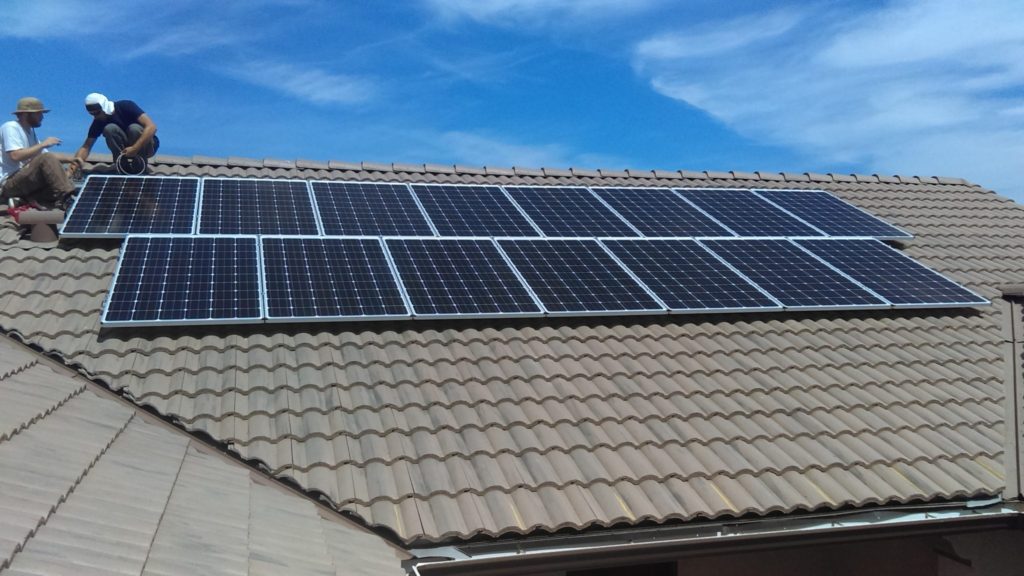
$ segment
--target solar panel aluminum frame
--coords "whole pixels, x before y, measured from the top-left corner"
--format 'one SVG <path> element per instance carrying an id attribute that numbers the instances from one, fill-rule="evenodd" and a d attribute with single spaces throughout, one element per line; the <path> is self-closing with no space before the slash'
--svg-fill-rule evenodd
<path id="1" fill-rule="evenodd" d="M 594 193 L 592 188 L 588 186 L 575 184 L 559 185 L 527 184 L 528 185 L 512 184 L 501 184 L 502 190 L 531 223 L 540 234 L 540 238 L 556 240 L 563 240 L 570 239 L 574 240 L 587 239 L 594 239 L 596 236 L 574 236 L 570 237 L 560 236 L 547 236 L 540 227 L 530 218 L 525 209 L 516 203 L 513 196 L 506 189 L 506 187 L 517 188 L 531 188 L 535 189 L 550 188 L 571 188 L 584 189 L 592 196 L 597 199 L 600 204 L 607 209 L 627 227 L 636 233 L 638 238 L 644 238 L 645 236 L 623 216 L 598 195 Z M 502 236 L 501 239 L 518 239 L 521 237 L 514 237 Z M 624 187 L 608 187 L 611 188 L 626 188 Z M 536 240 L 539 237 L 532 237 Z"/>
<path id="2" fill-rule="evenodd" d="M 889 249 L 947 280 L 956 284 L 963 289 L 977 297 L 978 301 L 935 304 L 925 303 L 908 304 L 904 303 L 895 303 L 878 295 L 889 303 L 891 307 L 898 309 L 946 309 L 985 306 L 990 306 L 992 302 L 971 289 L 953 280 L 895 249 L 890 246 L 884 245 Z M 874 240 L 882 243 L 880 238 L 872 237 L 835 237 L 821 238 L 813 237 L 796 239 L 802 241 L 826 242 L 831 241 L 847 241 L 851 240 L 862 241 Z M 820 260 L 829 263 L 825 259 L 813 253 L 798 242 L 793 242 L 804 250 L 810 253 Z"/>
<path id="3" fill-rule="evenodd" d="M 822 237 L 769 237 L 710 238 L 701 238 L 696 240 L 706 249 L 728 264 L 726 259 L 714 252 L 713 248 L 706 246 L 703 242 L 708 240 L 725 241 L 748 241 L 755 240 L 784 241 L 795 246 L 800 250 L 874 297 L 878 299 L 883 303 L 877 304 L 825 306 L 789 306 L 782 304 L 784 310 L 801 311 L 837 311 L 891 309 L 893 303 L 886 299 L 831 264 L 802 247 L 793 240 L 806 239 L 822 239 Z M 771 297 L 774 301 L 779 301 L 755 281 L 744 275 L 745 278 Z M 868 239 L 864 237 L 855 237 L 855 239 Z M 845 237 L 841 239 L 854 239 L 850 237 Z"/>
<path id="4" fill-rule="evenodd" d="M 752 188 L 751 191 L 764 200 L 805 223 L 805 221 L 786 209 L 772 201 L 760 192 L 823 192 L 850 207 L 877 221 L 902 232 L 905 236 L 857 236 L 848 238 L 871 238 L 881 240 L 889 240 L 896 241 L 913 239 L 915 237 L 905 230 L 893 224 L 882 219 L 868 211 L 845 200 L 826 190 L 820 189 L 805 189 L 783 188 L 778 189 Z M 830 235 L 826 233 L 826 237 L 831 238 L 839 238 L 838 236 Z M 819 231 L 820 229 L 808 223 L 806 223 Z"/>
<path id="5" fill-rule="evenodd" d="M 350 235 L 326 235 L 326 231 L 323 225 L 319 204 L 316 199 L 316 195 L 313 186 L 313 182 L 322 182 L 334 184 L 373 185 L 394 185 L 403 186 L 410 195 L 433 234 L 432 236 L 416 236 L 419 238 L 427 238 L 440 236 L 434 224 L 427 213 L 425 208 L 415 193 L 410 183 L 406 182 L 376 181 L 336 180 L 326 180 L 319 179 L 315 180 L 308 180 L 310 193 L 316 215 L 321 237 L 338 238 L 363 238 L 366 236 Z M 422 183 L 412 183 L 419 185 Z"/>
<path id="6" fill-rule="evenodd" d="M 628 241 L 635 242 L 693 240 L 697 246 L 749 284 L 753 288 L 776 304 L 775 306 L 755 307 L 689 309 L 675 309 L 665 305 L 669 315 L 686 315 L 732 313 L 778 312 L 784 309 L 782 303 L 721 257 L 699 242 L 699 238 L 676 237 L 645 237 L 641 238 L 627 237 L 609 237 L 597 239 L 604 249 L 614 257 L 618 263 L 635 277 L 653 295 L 653 290 L 639 279 L 626 264 L 616 257 L 610 248 L 603 243 L 607 241 Z M 734 237 L 709 237 L 704 239 L 731 239 Z M 662 300 L 655 295 L 658 301 L 665 304 Z"/>
<path id="7" fill-rule="evenodd" d="M 237 181 L 258 182 L 262 181 L 271 182 L 296 182 L 304 184 L 314 218 L 314 222 L 317 228 L 317 236 L 323 237 L 325 235 L 323 225 L 312 189 L 311 180 L 296 179 L 258 178 L 224 177 L 207 176 L 202 177 L 197 201 L 196 216 L 194 220 L 193 235 L 202 236 L 263 236 L 259 234 L 251 235 L 225 234 L 200 234 L 202 223 L 202 209 L 205 191 L 205 182 L 210 181 Z M 292 237 L 301 236 L 297 234 Z"/>
<path id="8" fill-rule="evenodd" d="M 595 196 L 601 197 L 595 191 L 607 189 L 612 190 L 618 189 L 625 190 L 667 190 L 683 202 L 691 207 L 703 215 L 711 221 L 733 235 L 732 237 L 739 237 L 736 233 L 726 225 L 679 193 L 678 190 L 683 190 L 688 188 L 683 188 L 664 186 L 654 186 L 650 187 L 636 186 L 601 186 L 597 187 L 588 187 Z M 676 236 L 667 237 L 657 236 L 646 236 L 641 233 L 641 238 L 650 239 L 683 239 L 696 238 L 698 237 Z M 606 237 L 610 240 L 617 240 L 621 237 Z M 620 213 L 619 217 L 625 219 Z"/>
<path id="9" fill-rule="evenodd" d="M 244 325 L 264 323 L 267 316 L 265 288 L 265 280 L 263 270 L 262 244 L 258 235 L 223 235 L 145 234 L 131 234 L 126 237 L 122 245 L 111 283 L 101 309 L 100 320 L 101 326 L 105 328 L 130 327 L 215 325 Z M 234 238 L 253 239 L 256 246 L 256 257 L 258 282 L 260 317 L 237 319 L 202 319 L 180 320 L 124 321 L 117 321 L 109 322 L 105 320 L 113 293 L 113 288 L 116 284 L 120 273 L 126 250 L 130 242 L 133 238 Z"/>
<path id="10" fill-rule="evenodd" d="M 64 221 L 60 224 L 59 231 L 61 237 L 70 238 L 93 239 L 122 239 L 135 234 L 123 233 L 64 233 L 64 225 L 71 219 L 77 208 L 83 192 L 87 188 L 89 181 L 94 178 L 107 178 L 112 176 L 124 178 L 164 180 L 168 179 L 181 180 L 192 180 L 197 182 L 197 190 L 193 208 L 192 228 L 188 234 L 195 234 L 197 227 L 197 222 L 201 204 L 202 184 L 202 179 L 198 177 L 184 176 L 159 176 L 151 175 L 129 176 L 120 176 L 108 174 L 93 174 L 87 176 L 79 192 L 75 197 L 71 207 L 66 213 Z"/>
<path id="11" fill-rule="evenodd" d="M 258 239 L 262 288 L 262 306 L 266 323 L 271 324 L 319 322 L 350 322 L 373 321 L 406 320 L 413 318 L 411 305 L 393 262 L 382 237 L 376 236 L 318 236 L 306 235 L 302 236 L 284 235 L 259 235 Z M 264 259 L 263 244 L 263 239 L 314 240 L 373 240 L 379 243 L 389 267 L 389 271 L 399 290 L 407 313 L 394 315 L 342 316 L 284 317 L 274 317 L 270 316 L 269 293 L 266 287 L 266 263 Z M 431 237 L 415 237 L 421 239 Z"/>
<path id="12" fill-rule="evenodd" d="M 643 282 L 595 237 L 501 237 L 494 240 L 499 250 L 516 273 L 527 287 L 537 303 L 544 312 L 544 316 L 553 317 L 579 317 L 612 316 L 663 315 L 668 313 L 668 306 L 652 292 L 650 288 Z M 571 241 L 576 242 L 595 241 L 598 246 L 657 303 L 662 306 L 662 309 L 651 309 L 603 311 L 575 311 L 569 312 L 548 310 L 525 278 L 502 247 L 499 241 L 529 241 L 533 242 L 554 241 Z M 646 240 L 642 237 L 626 237 L 635 240 Z M 617 239 L 620 237 L 609 237 L 609 239 Z"/>
<path id="13" fill-rule="evenodd" d="M 412 313 L 411 318 L 414 320 L 477 319 L 521 318 L 537 318 L 545 316 L 545 308 L 531 288 L 495 240 L 496 237 L 464 236 L 445 236 L 433 237 L 411 236 L 384 236 L 380 238 L 384 242 L 385 251 L 394 276 L 397 280 L 407 307 Z M 477 314 L 417 314 L 395 263 L 388 244 L 389 240 L 400 241 L 405 240 L 428 241 L 481 241 L 488 242 L 496 247 L 498 254 L 502 256 L 503 260 L 510 268 L 517 279 L 525 289 L 538 309 L 538 312 L 485 313 Z M 528 237 L 537 241 L 537 237 Z M 503 239 L 510 237 L 497 237 Z"/>
<path id="14" fill-rule="evenodd" d="M 453 183 L 421 182 L 406 183 L 422 212 L 438 238 L 457 239 L 505 238 L 509 236 L 500 235 L 490 236 L 444 236 L 440 233 L 415 190 L 414 186 L 437 187 L 452 187 L 497 188 L 508 199 L 511 204 L 540 237 L 544 237 L 544 233 L 536 223 L 505 189 L 505 185 L 491 184 Z M 392 238 L 429 238 L 427 237 L 409 237 L 405 236 L 399 237 L 392 236 Z"/>

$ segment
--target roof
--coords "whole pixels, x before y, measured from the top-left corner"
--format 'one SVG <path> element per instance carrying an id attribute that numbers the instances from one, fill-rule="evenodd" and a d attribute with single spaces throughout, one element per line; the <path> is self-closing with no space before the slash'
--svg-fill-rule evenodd
<path id="1" fill-rule="evenodd" d="M 192 431 L 205 433 L 231 450 L 410 545 L 598 527 L 992 496 L 1003 491 L 1003 375 L 999 305 L 971 311 L 832 312 L 827 313 L 371 323 L 99 331 L 99 313 L 117 257 L 117 246 L 95 241 L 44 247 L 18 240 L 12 224 L 0 229 L 0 326 Z M 915 234 L 903 251 L 991 299 L 999 298 L 997 287 L 1024 279 L 1024 207 L 957 178 L 846 175 L 471 168 L 454 166 L 417 166 L 159 157 L 151 164 L 154 174 L 173 175 L 552 185 L 823 188 Z"/>
<path id="2" fill-rule="evenodd" d="M 52 365 L 5 337 L 0 337 L 0 515 L 0 569 L 11 575 L 63 573 L 86 574 L 269 573 L 353 575 L 405 574 L 400 562 L 408 556 L 370 532 L 265 479 L 253 471 L 60 368 Z"/>

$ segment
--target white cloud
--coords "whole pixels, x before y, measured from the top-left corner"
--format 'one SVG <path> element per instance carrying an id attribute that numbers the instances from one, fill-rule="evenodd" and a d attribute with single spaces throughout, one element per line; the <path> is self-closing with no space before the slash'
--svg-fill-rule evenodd
<path id="1" fill-rule="evenodd" d="M 1019 166 L 1024 154 L 1024 115 L 1020 113 L 1024 87 L 1024 13 L 1016 0 L 965 3 L 954 0 L 906 0 L 875 11 L 851 15 L 808 10 L 800 15 L 768 14 L 760 23 L 747 18 L 652 37 L 634 46 L 634 67 L 658 92 L 705 111 L 739 133 L 765 143 L 790 146 L 821 159 L 822 167 L 837 163 L 860 163 L 877 172 L 960 176 L 997 189 L 1019 189 Z"/>
<path id="2" fill-rule="evenodd" d="M 561 20 L 590 20 L 610 18 L 625 13 L 642 11 L 657 0 L 633 0 L 629 1 L 617 0 L 424 0 L 428 6 L 443 17 L 449 19 L 467 18 L 475 21 L 494 24 L 551 23 Z"/>
<path id="3" fill-rule="evenodd" d="M 268 88 L 295 98 L 317 104 L 357 104 L 371 99 L 377 91 L 376 85 L 370 80 L 365 78 L 328 72 L 318 68 L 298 66 L 287 62 L 270 60 L 253 60 L 234 67 L 222 68 L 221 72 L 254 85 Z"/>
<path id="4" fill-rule="evenodd" d="M 543 144 L 535 145 L 512 143 L 489 136 L 459 131 L 451 131 L 440 135 L 437 142 L 438 148 L 445 150 L 448 157 L 458 158 L 460 163 L 477 166 L 490 166 L 509 167 L 514 166 L 535 168 L 570 165 L 567 148 L 558 144 Z"/>

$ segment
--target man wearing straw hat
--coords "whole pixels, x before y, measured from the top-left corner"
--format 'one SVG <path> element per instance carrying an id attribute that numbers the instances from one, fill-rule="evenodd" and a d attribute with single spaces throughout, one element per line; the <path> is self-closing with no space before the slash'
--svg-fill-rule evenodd
<path id="1" fill-rule="evenodd" d="M 76 189 L 61 164 L 61 160 L 47 153 L 48 149 L 61 143 L 60 138 L 48 137 L 40 143 L 34 129 L 41 126 L 44 114 L 49 112 L 38 98 L 24 97 L 19 100 L 14 113 L 17 118 L 0 125 L 0 154 L 2 158 L 0 165 L 0 198 L 5 200 L 13 198 L 49 205 L 59 204 Z"/>

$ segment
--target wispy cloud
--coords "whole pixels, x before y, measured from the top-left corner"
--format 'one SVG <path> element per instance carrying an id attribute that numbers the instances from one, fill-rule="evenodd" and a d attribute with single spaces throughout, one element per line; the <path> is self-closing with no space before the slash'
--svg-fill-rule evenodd
<path id="1" fill-rule="evenodd" d="M 858 14 L 821 13 L 814 8 L 799 14 L 765 14 L 760 22 L 746 18 L 712 25 L 718 31 L 707 34 L 708 24 L 650 38 L 634 46 L 634 66 L 659 93 L 704 110 L 736 131 L 762 142 L 792 146 L 820 159 L 823 165 L 842 162 L 862 163 L 876 171 L 974 177 L 982 184 L 998 188 L 1019 187 L 1019 164 L 1024 155 L 1024 117 L 1019 112 L 1024 91 L 1024 12 L 1015 0 L 995 0 L 978 4 L 947 0 L 905 0 L 879 10 Z M 734 34 L 745 40 L 730 40 Z"/>
<path id="2" fill-rule="evenodd" d="M 443 17 L 449 19 L 466 18 L 483 23 L 509 25 L 528 23 L 532 24 L 549 23 L 557 19 L 571 19 L 575 21 L 588 21 L 613 18 L 624 13 L 639 12 L 654 4 L 658 0 L 634 0 L 630 1 L 614 0 L 424 0 L 431 9 Z"/>
<path id="3" fill-rule="evenodd" d="M 376 84 L 368 78 L 333 73 L 314 67 L 300 66 L 286 62 L 271 60 L 251 60 L 236 66 L 220 68 L 222 73 L 254 85 L 264 87 L 298 99 L 316 104 L 357 104 L 370 100 L 378 91 Z"/>

